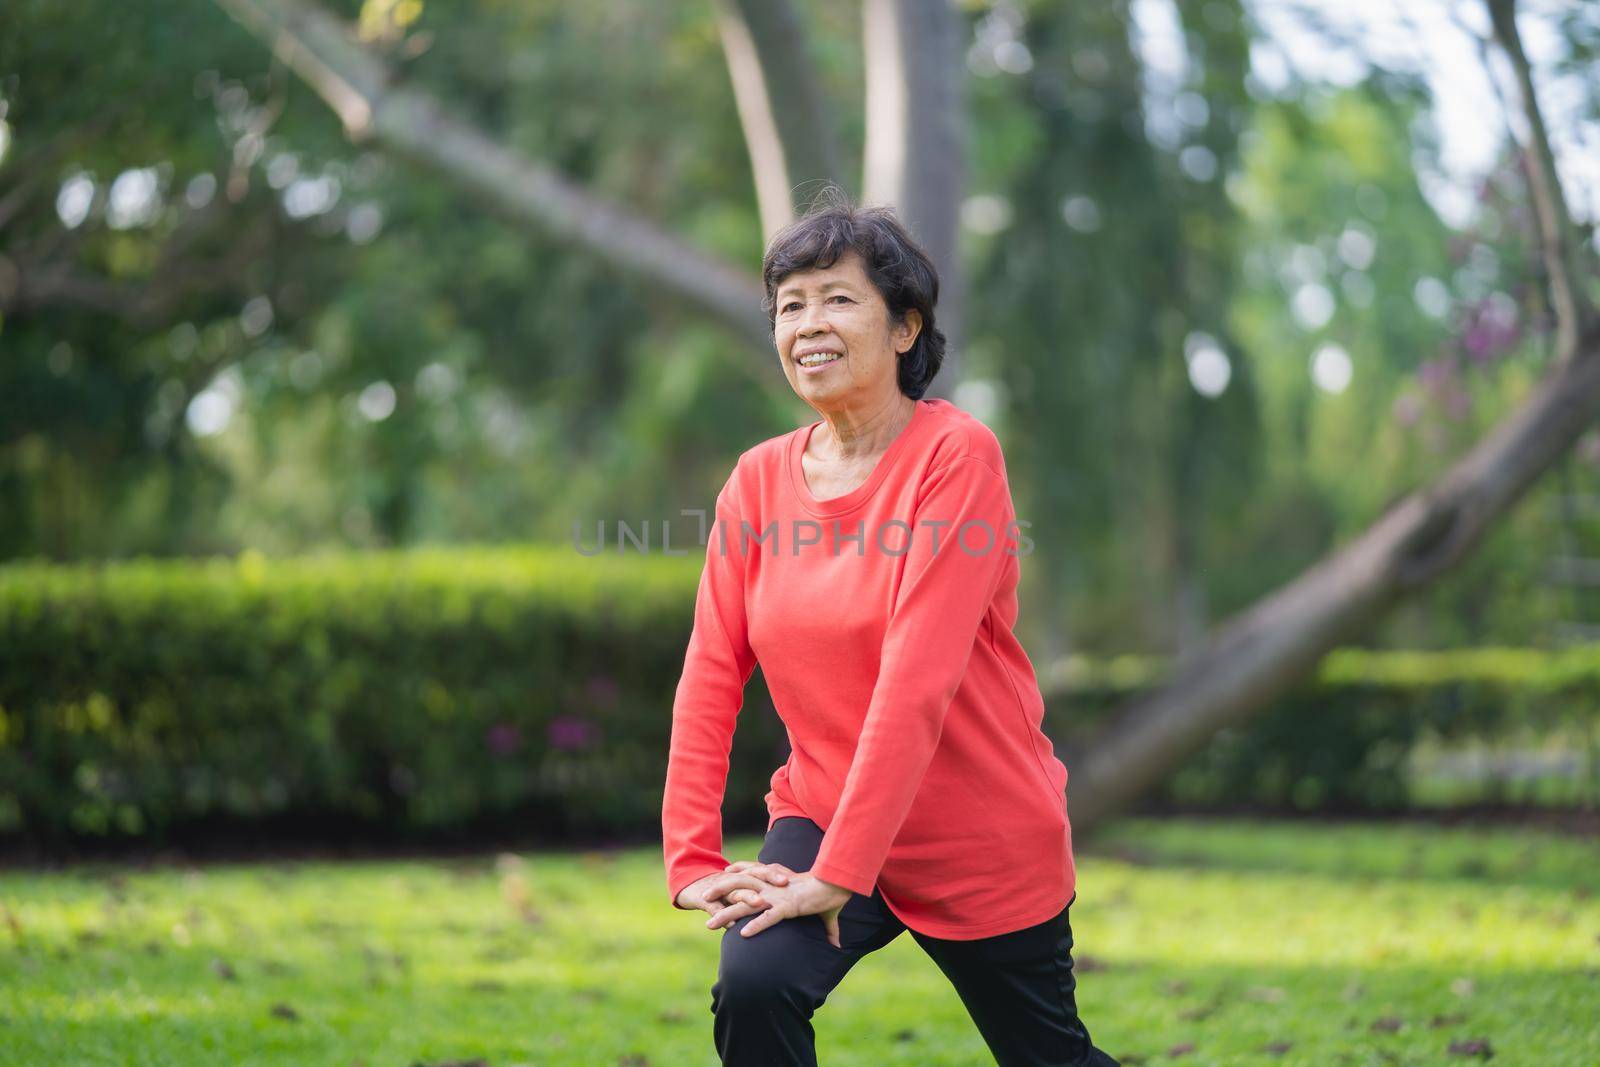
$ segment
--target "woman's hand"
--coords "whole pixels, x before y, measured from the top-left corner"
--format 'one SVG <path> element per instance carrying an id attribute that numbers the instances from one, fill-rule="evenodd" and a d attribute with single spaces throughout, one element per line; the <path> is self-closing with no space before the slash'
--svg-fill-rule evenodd
<path id="1" fill-rule="evenodd" d="M 743 882 L 731 889 L 724 890 L 721 884 L 708 880 L 705 887 L 705 895 L 714 905 L 706 909 L 713 913 L 713 919 L 706 923 L 708 929 L 718 929 L 745 916 L 765 909 L 769 905 L 760 900 L 757 889 L 765 885 L 754 888 Z M 731 863 L 723 870 L 727 874 L 738 873 L 759 878 L 763 883 L 778 886 L 785 885 L 796 873 L 781 863 L 762 863 L 758 861 L 744 860 Z"/>
<path id="2" fill-rule="evenodd" d="M 824 881 L 806 872 L 794 874 L 784 868 L 781 873 L 784 884 L 773 884 L 760 890 L 753 900 L 747 899 L 732 903 L 714 914 L 707 924 L 708 928 L 716 929 L 754 912 L 761 912 L 740 931 L 741 936 L 750 937 L 785 919 L 815 914 L 821 917 L 830 943 L 837 948 L 842 947 L 838 919 L 843 907 L 854 894 L 848 889 Z M 748 871 L 740 871 L 738 875 L 748 877 Z"/>
<path id="3" fill-rule="evenodd" d="M 733 900 L 753 900 L 758 892 L 771 884 L 749 874 L 720 872 L 705 876 L 686 886 L 679 892 L 675 902 L 682 908 L 703 910 L 713 914 L 723 909 Z"/>
<path id="4" fill-rule="evenodd" d="M 773 885 L 786 885 L 788 879 L 794 877 L 796 872 L 777 862 L 763 863 L 756 861 L 746 860 L 733 862 L 725 868 L 725 872 L 741 872 L 755 876 Z"/>
<path id="5" fill-rule="evenodd" d="M 770 885 L 783 885 L 795 873 L 781 863 L 764 864 L 747 860 L 729 864 L 722 873 L 705 876 L 681 890 L 677 902 L 684 908 L 697 908 L 723 917 L 722 923 L 707 922 L 708 929 L 717 929 L 723 924 L 764 909 L 768 905 L 758 902 L 758 891 Z"/>

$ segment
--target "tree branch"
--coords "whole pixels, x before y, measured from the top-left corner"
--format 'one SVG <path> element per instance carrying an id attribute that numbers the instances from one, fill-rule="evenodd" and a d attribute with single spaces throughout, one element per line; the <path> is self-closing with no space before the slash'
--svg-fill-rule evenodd
<path id="1" fill-rule="evenodd" d="M 769 323 L 761 309 L 762 287 L 754 275 L 703 252 L 646 219 L 586 191 L 544 165 L 503 147 L 484 131 L 447 111 L 423 90 L 394 85 L 385 65 L 350 36 L 342 22 L 301 0 L 215 0 L 233 18 L 273 49 L 340 117 L 352 141 L 369 141 L 446 177 L 478 195 L 502 215 L 526 227 L 573 242 L 670 291 L 685 296 L 761 352 L 771 350 Z M 768 376 L 759 377 L 765 388 L 773 388 Z"/>
<path id="2" fill-rule="evenodd" d="M 1523 48 L 1515 17 L 1515 0 L 1485 0 L 1495 37 L 1511 66 L 1519 93 L 1527 140 L 1520 153 L 1539 226 L 1541 252 L 1550 283 L 1552 304 L 1557 320 L 1557 359 L 1571 359 L 1578 353 L 1578 342 L 1593 315 L 1582 287 L 1582 266 L 1552 149 L 1532 81 L 1530 66 Z"/>
<path id="3" fill-rule="evenodd" d="M 717 0 L 718 22 L 745 139 L 751 158 L 764 234 L 769 238 L 794 217 L 796 191 L 805 183 L 816 181 L 843 185 L 839 149 L 804 30 L 789 0 Z M 782 98 L 782 107 L 774 107 L 774 96 Z"/>
<path id="4" fill-rule="evenodd" d="M 0 255 L 0 312 L 10 315 L 68 307 L 114 316 L 145 327 L 165 322 L 183 301 L 198 294 L 222 291 L 238 285 L 270 247 L 271 226 L 259 220 L 252 228 L 231 236 L 226 254 L 211 260 L 191 261 L 181 254 L 196 239 L 193 225 L 182 225 L 165 242 L 149 278 L 136 284 L 73 270 L 74 255 L 57 255 L 45 260 Z"/>

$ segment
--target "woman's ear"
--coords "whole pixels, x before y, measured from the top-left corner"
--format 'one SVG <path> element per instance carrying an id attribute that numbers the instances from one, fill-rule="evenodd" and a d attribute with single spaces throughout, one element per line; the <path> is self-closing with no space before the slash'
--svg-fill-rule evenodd
<path id="1" fill-rule="evenodd" d="M 919 311 L 915 309 L 908 309 L 895 328 L 894 333 L 895 347 L 898 354 L 905 354 L 913 345 L 922 325 L 922 318 Z"/>

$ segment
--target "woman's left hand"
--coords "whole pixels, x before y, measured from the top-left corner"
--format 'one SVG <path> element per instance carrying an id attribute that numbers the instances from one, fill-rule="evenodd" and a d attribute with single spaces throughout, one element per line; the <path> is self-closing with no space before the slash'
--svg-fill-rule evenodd
<path id="1" fill-rule="evenodd" d="M 773 885 L 763 890 L 752 901 L 748 891 L 740 894 L 745 900 L 717 912 L 707 923 L 709 928 L 715 929 L 754 911 L 759 913 L 741 929 L 741 936 L 751 937 L 785 919 L 814 914 L 821 916 L 829 942 L 837 948 L 842 947 L 838 919 L 843 907 L 854 894 L 851 890 L 824 881 L 806 872 L 785 877 L 786 885 Z"/>

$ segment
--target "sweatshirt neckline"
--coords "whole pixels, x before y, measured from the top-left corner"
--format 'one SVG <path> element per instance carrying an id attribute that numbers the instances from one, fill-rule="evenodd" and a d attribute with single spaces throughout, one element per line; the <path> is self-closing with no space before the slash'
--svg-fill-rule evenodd
<path id="1" fill-rule="evenodd" d="M 812 494 L 805 481 L 802 458 L 813 432 L 823 420 L 817 420 L 795 432 L 791 441 L 788 457 L 790 483 L 796 497 L 806 510 L 818 516 L 830 516 L 846 513 L 869 499 L 884 480 L 900 455 L 926 418 L 929 399 L 916 400 L 911 418 L 880 457 L 870 475 L 860 486 L 841 496 L 818 501 Z"/>

